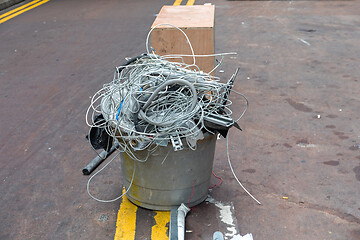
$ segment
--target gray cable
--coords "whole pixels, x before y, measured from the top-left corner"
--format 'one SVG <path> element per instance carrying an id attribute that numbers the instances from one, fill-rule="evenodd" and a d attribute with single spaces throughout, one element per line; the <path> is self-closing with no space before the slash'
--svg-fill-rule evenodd
<path id="1" fill-rule="evenodd" d="M 140 59 L 126 66 L 118 67 L 123 70 L 115 73 L 112 81 L 104 85 L 91 99 L 91 103 L 87 111 L 87 124 L 91 127 L 95 126 L 104 128 L 110 136 L 119 142 L 119 150 L 125 152 L 132 158 L 141 162 L 146 161 L 148 157 L 140 157 L 135 153 L 140 150 L 144 150 L 151 146 L 158 144 L 159 138 L 163 141 L 170 141 L 171 136 L 178 136 L 182 138 L 196 138 L 205 129 L 204 118 L 210 114 L 218 114 L 223 110 L 222 114 L 228 117 L 232 116 L 231 106 L 232 102 L 224 97 L 230 86 L 226 83 L 222 83 L 219 78 L 208 74 L 190 69 L 191 65 L 180 63 L 170 62 L 159 56 L 148 56 Z M 92 121 L 94 115 L 102 113 L 106 122 L 100 126 Z M 189 139 L 185 140 L 190 149 L 196 149 L 189 145 Z M 247 106 L 247 100 L 245 97 L 246 107 L 240 117 L 245 113 Z M 134 127 L 136 121 L 139 128 Z"/>
<path id="2" fill-rule="evenodd" d="M 87 183 L 87 192 L 90 197 L 99 202 L 107 203 L 116 201 L 123 197 L 130 189 L 132 185 L 134 179 L 136 167 L 136 163 L 134 160 L 134 168 L 132 178 L 129 186 L 124 193 L 117 197 L 113 199 L 109 200 L 104 200 L 97 198 L 90 193 L 90 183 L 93 178 L 110 164 L 120 153 L 119 151 L 108 163 L 93 175 L 90 177 Z"/>

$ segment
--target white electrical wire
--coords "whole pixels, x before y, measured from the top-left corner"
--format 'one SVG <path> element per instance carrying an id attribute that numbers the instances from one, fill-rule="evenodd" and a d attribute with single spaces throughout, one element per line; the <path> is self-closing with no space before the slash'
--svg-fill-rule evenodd
<path id="1" fill-rule="evenodd" d="M 237 55 L 237 52 L 227 52 L 229 53 L 208 54 L 197 54 L 193 55 L 179 54 L 174 54 L 164 55 L 162 56 L 166 58 L 179 57 L 213 57 L 220 56 L 233 55 Z"/>
<path id="2" fill-rule="evenodd" d="M 191 51 L 191 55 L 188 55 L 193 58 L 193 64 L 191 65 L 195 65 L 196 63 L 195 54 L 191 43 L 187 35 L 183 30 L 178 27 L 171 24 L 165 23 L 162 24 L 159 24 L 153 27 L 152 27 L 147 36 L 146 41 L 146 49 L 148 54 L 153 53 L 153 51 L 150 52 L 149 45 L 150 38 L 152 31 L 156 28 L 160 26 L 170 26 L 175 28 L 181 32 L 183 34 L 187 41 L 187 45 L 188 44 Z M 178 55 L 178 57 L 182 57 L 184 55 Z"/>
<path id="3" fill-rule="evenodd" d="M 217 54 L 195 55 L 193 48 L 188 37 L 182 29 L 170 24 L 159 24 L 150 30 L 146 38 L 146 48 L 147 54 L 124 66 L 117 67 L 112 81 L 106 84 L 91 97 L 91 102 L 86 112 L 86 122 L 89 127 L 96 127 L 105 129 L 108 135 L 112 137 L 119 145 L 118 152 L 109 162 L 89 179 L 87 185 L 87 192 L 94 199 L 100 202 L 113 202 L 124 196 L 131 188 L 135 174 L 136 161 L 141 162 L 146 162 L 150 155 L 164 142 L 166 147 L 172 137 L 176 136 L 181 139 L 186 138 L 186 143 L 190 149 L 195 150 L 196 146 L 190 144 L 190 139 L 196 139 L 205 130 L 211 133 L 204 124 L 204 117 L 214 113 L 231 118 L 232 112 L 230 108 L 232 103 L 228 97 L 232 82 L 221 83 L 219 78 L 209 75 L 222 64 L 223 60 L 208 73 L 203 73 L 196 64 L 196 57 L 209 57 L 231 55 L 238 54 L 234 52 Z M 134 169 L 130 185 L 123 195 L 111 200 L 102 200 L 95 197 L 90 193 L 89 185 L 92 179 L 105 168 L 118 156 L 121 151 L 134 160 Z M 184 35 L 191 51 L 191 55 L 174 54 L 162 56 L 154 55 L 149 46 L 151 33 L 155 28 L 162 25 L 168 25 L 174 27 Z M 227 155 L 230 168 L 239 185 L 259 204 L 260 204 L 243 186 L 236 176 L 230 161 L 227 137 Z M 180 58 L 193 57 L 193 64 L 182 62 L 171 62 L 166 59 Z M 246 107 L 236 122 L 244 115 L 248 107 L 248 100 L 243 94 L 230 90 L 246 99 Z M 96 114 L 102 114 L 105 119 L 99 123 L 93 122 Z M 147 150 L 147 154 L 143 154 L 142 150 Z M 168 153 L 163 161 L 167 158 Z M 137 152 L 141 152 L 140 156 Z"/>
<path id="4" fill-rule="evenodd" d="M 90 197 L 99 202 L 106 203 L 113 202 L 118 200 L 123 197 L 123 196 L 127 194 L 127 193 L 130 189 L 132 185 L 134 179 L 136 167 L 135 160 L 134 163 L 134 168 L 132 178 L 130 183 L 129 186 L 124 193 L 117 197 L 113 199 L 109 200 L 104 200 L 97 198 L 90 193 L 90 183 L 93 178 L 110 164 L 120 153 L 120 150 L 111 160 L 93 175 L 90 177 L 87 183 L 87 192 Z"/>
<path id="5" fill-rule="evenodd" d="M 233 92 L 239 95 L 244 98 L 245 102 L 246 100 L 246 104 L 245 108 L 241 114 L 235 121 L 236 122 L 238 121 L 243 117 L 247 110 L 249 105 L 249 102 L 245 95 L 242 94 L 236 91 L 231 89 L 231 92 Z"/>
<path id="6" fill-rule="evenodd" d="M 228 159 L 229 166 L 234 177 L 243 190 L 254 200 L 260 205 L 261 205 L 261 202 L 256 199 L 249 191 L 245 188 L 237 177 L 234 171 L 230 160 L 229 151 L 229 143 L 228 145 L 229 138 L 229 134 L 228 134 L 226 139 L 227 153 L 227 161 Z"/>
<path id="7" fill-rule="evenodd" d="M 231 88 L 230 83 L 221 83 L 218 78 L 198 71 L 188 70 L 189 65 L 170 62 L 160 57 L 145 56 L 126 66 L 120 67 L 123 71 L 115 74 L 113 81 L 107 84 L 92 97 L 91 103 L 87 111 L 87 124 L 92 127 L 104 128 L 110 136 L 115 139 L 124 141 L 120 146 L 120 150 L 126 152 L 135 159 L 139 160 L 135 155 L 134 151 L 143 150 L 155 143 L 159 138 L 169 142 L 171 136 L 196 138 L 201 132 L 204 127 L 204 117 L 210 114 L 217 114 L 222 109 L 229 118 L 232 113 L 230 107 L 231 101 L 227 99 L 227 91 Z M 101 111 L 106 121 L 98 124 L 90 120 Z M 138 124 L 133 121 L 137 118 Z M 191 150 L 195 148 L 190 146 Z"/>

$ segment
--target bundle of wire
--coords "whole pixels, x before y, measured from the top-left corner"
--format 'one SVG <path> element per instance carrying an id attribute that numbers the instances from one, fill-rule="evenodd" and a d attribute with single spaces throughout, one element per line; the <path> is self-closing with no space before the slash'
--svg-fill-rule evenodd
<path id="1" fill-rule="evenodd" d="M 209 124 L 209 119 L 215 119 L 215 123 L 230 120 L 231 124 L 225 125 L 226 132 L 232 125 L 240 128 L 236 123 L 246 112 L 248 105 L 248 101 L 245 96 L 231 89 L 238 71 L 235 72 L 227 83 L 220 82 L 220 78 L 210 75 L 216 68 L 221 65 L 222 61 L 209 73 L 202 72 L 195 64 L 195 57 L 207 57 L 222 56 L 235 53 L 204 55 L 195 55 L 189 39 L 182 30 L 170 24 L 184 34 L 193 55 L 175 55 L 159 56 L 149 49 L 149 39 L 151 33 L 157 26 L 151 29 L 146 40 L 147 53 L 131 59 L 122 66 L 117 67 L 112 81 L 106 84 L 92 97 L 91 102 L 86 114 L 86 121 L 90 129 L 101 129 L 108 137 L 104 148 L 116 144 L 118 152 L 115 157 L 89 179 L 87 189 L 90 196 L 99 202 L 112 202 L 122 197 L 130 189 L 135 173 L 135 161 L 133 176 L 129 187 L 123 195 L 111 200 L 100 200 L 90 194 L 89 187 L 91 179 L 104 169 L 121 152 L 125 152 L 136 161 L 145 162 L 151 154 L 160 146 L 167 147 L 170 141 L 175 149 L 175 142 L 185 142 L 190 149 L 195 150 L 197 141 L 204 138 L 203 134 L 207 132 L 214 134 L 218 132 L 214 124 Z M 244 110 L 236 120 L 232 120 L 232 112 L 230 108 L 232 102 L 228 99 L 230 91 L 240 95 L 245 101 L 246 105 Z M 229 165 L 234 176 L 239 184 L 256 202 L 260 204 L 243 186 L 236 176 L 230 161 L 227 137 L 227 156 Z M 167 61 L 176 58 L 183 59 L 183 57 L 193 57 L 193 64 L 187 64 L 183 61 L 177 62 Z M 136 151 L 148 150 L 147 158 L 143 159 L 138 159 Z M 89 141 L 91 144 L 91 137 L 89 132 Z"/>
<path id="2" fill-rule="evenodd" d="M 233 82 L 221 83 L 218 78 L 206 73 L 196 70 L 192 70 L 193 65 L 171 62 L 162 57 L 151 54 L 144 54 L 131 60 L 126 64 L 117 68 L 112 81 L 107 84 L 94 95 L 87 113 L 87 122 L 90 127 L 104 128 L 108 134 L 118 141 L 121 150 L 126 152 L 136 159 L 134 151 L 143 150 L 155 145 L 166 146 L 172 137 L 185 139 L 188 146 L 192 149 L 196 149 L 196 141 L 203 138 L 203 131 L 213 132 L 204 125 L 204 117 L 215 114 L 230 117 L 232 113 L 230 109 L 231 101 L 227 98 Z M 96 114 L 102 114 L 105 121 L 94 121 Z"/>

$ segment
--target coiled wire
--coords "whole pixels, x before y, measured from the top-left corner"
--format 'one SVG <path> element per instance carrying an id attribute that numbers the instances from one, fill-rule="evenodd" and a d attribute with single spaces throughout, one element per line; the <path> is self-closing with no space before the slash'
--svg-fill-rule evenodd
<path id="1" fill-rule="evenodd" d="M 127 153 L 134 161 L 145 162 L 152 153 L 156 151 L 158 146 L 167 146 L 170 139 L 174 136 L 181 139 L 185 138 L 189 148 L 196 149 L 189 141 L 200 139 L 203 131 L 212 132 L 205 127 L 204 118 L 211 114 L 220 114 L 231 118 L 232 112 L 230 108 L 232 103 L 228 98 L 232 83 L 222 83 L 219 78 L 210 75 L 216 68 L 221 65 L 223 60 L 209 73 L 203 73 L 196 64 L 195 57 L 222 56 L 235 53 L 207 55 L 195 55 L 189 39 L 181 29 L 173 26 L 183 33 L 191 50 L 192 55 L 179 55 L 157 56 L 149 47 L 149 40 L 154 26 L 148 34 L 146 42 L 147 53 L 134 59 L 131 63 L 117 67 L 112 81 L 104 85 L 92 98 L 86 113 L 86 122 L 89 127 L 103 128 L 119 145 L 118 151 Z M 98 172 L 89 179 L 87 187 L 89 195 L 97 201 L 108 202 L 114 201 L 122 197 L 130 189 L 135 173 L 135 166 L 130 186 L 121 196 L 112 200 L 100 200 L 91 195 L 89 191 L 89 185 L 91 180 Z M 193 56 L 193 64 L 186 64 L 183 60 L 179 62 L 171 62 L 167 60 L 177 58 L 181 59 L 186 56 Z M 147 156 L 141 160 L 137 155 L 136 151 L 147 149 Z M 239 182 L 232 168 L 228 152 L 227 153 L 230 167 L 234 176 L 244 190 L 260 204 Z M 95 115 L 102 114 L 106 120 L 100 123 L 94 122 Z M 246 107 L 236 122 L 245 114 L 248 106 L 248 101 L 245 96 L 237 92 L 233 91 L 244 98 L 246 102 Z M 103 170 L 111 161 L 99 171 Z"/>
<path id="2" fill-rule="evenodd" d="M 129 65 L 118 67 L 111 82 L 106 84 L 93 96 L 87 112 L 87 123 L 89 127 L 96 127 L 105 128 L 108 134 L 119 141 L 121 150 L 135 157 L 134 151 L 146 149 L 160 140 L 167 143 L 173 135 L 180 138 L 195 137 L 204 130 L 204 117 L 210 114 L 218 114 L 222 110 L 222 114 L 230 117 L 232 113 L 230 109 L 231 103 L 226 94 L 227 89 L 231 88 L 228 83 L 221 83 L 218 78 L 211 75 L 190 69 L 188 64 L 171 62 L 159 56 L 150 54 L 144 55 Z M 106 119 L 99 124 L 93 121 L 95 115 L 101 113 Z"/>

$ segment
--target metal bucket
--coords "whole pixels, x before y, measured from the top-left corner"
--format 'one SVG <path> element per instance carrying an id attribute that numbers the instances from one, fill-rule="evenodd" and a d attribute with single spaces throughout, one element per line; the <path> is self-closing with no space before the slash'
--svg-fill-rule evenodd
<path id="1" fill-rule="evenodd" d="M 204 134 L 205 138 L 197 142 L 197 150 L 192 150 L 184 146 L 183 150 L 175 152 L 171 144 L 166 147 L 158 147 L 157 150 L 150 155 L 146 162 L 135 161 L 136 169 L 132 186 L 127 194 L 129 200 L 138 206 L 154 210 L 169 210 L 173 207 L 177 207 L 182 203 L 189 204 L 189 206 L 194 206 L 205 200 L 207 196 L 212 170 L 216 141 L 216 135 L 210 134 Z M 134 161 L 127 153 L 121 153 L 122 171 L 124 177 L 126 189 L 128 188 L 132 178 L 134 169 Z M 148 154 L 148 150 L 136 151 L 136 156 L 140 158 L 145 159 Z"/>

